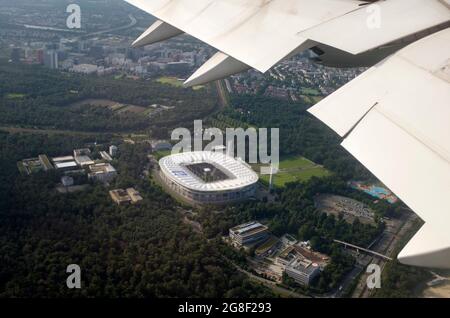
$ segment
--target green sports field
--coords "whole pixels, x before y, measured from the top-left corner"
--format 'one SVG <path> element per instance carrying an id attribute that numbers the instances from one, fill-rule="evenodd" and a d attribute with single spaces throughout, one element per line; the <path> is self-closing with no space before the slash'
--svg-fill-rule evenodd
<path id="1" fill-rule="evenodd" d="M 275 174 L 273 179 L 275 187 L 283 187 L 286 183 L 300 181 L 298 182 L 306 181 L 313 177 L 322 177 L 329 176 L 331 173 L 327 170 L 321 166 L 301 156 L 294 157 L 290 157 L 285 159 L 280 162 L 279 172 Z M 261 180 L 265 183 L 269 183 L 270 175 L 261 175 Z"/>

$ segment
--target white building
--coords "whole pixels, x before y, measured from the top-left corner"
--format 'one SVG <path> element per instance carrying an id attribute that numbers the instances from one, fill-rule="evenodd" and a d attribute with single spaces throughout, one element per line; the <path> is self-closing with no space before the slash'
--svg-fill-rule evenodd
<path id="1" fill-rule="evenodd" d="M 319 265 L 312 262 L 306 259 L 296 258 L 289 263 L 285 268 L 285 272 L 288 276 L 292 278 L 298 283 L 304 285 L 309 285 L 314 278 L 320 274 L 320 269 Z"/>
<path id="2" fill-rule="evenodd" d="M 237 246 L 241 246 L 255 243 L 267 238 L 269 234 L 268 227 L 258 222 L 250 222 L 234 227 L 229 230 L 229 236 L 233 243 L 237 245 Z"/>
<path id="3" fill-rule="evenodd" d="M 91 74 L 97 73 L 98 69 L 98 66 L 90 64 L 80 64 L 78 65 L 74 65 L 71 70 L 72 72 L 84 74 L 88 75 Z"/>

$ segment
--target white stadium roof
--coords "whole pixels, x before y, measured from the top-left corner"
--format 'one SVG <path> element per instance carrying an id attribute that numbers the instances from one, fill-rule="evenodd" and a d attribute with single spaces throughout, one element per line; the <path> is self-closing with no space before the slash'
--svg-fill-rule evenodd
<path id="1" fill-rule="evenodd" d="M 162 158 L 159 162 L 161 169 L 165 174 L 169 178 L 174 182 L 184 187 L 194 191 L 211 192 L 235 190 L 254 184 L 258 181 L 258 176 L 246 163 L 219 152 L 198 151 L 196 152 L 189 152 L 176 154 Z M 213 165 L 232 177 L 225 180 L 207 183 L 196 176 L 186 168 L 187 164 L 208 163 Z"/>

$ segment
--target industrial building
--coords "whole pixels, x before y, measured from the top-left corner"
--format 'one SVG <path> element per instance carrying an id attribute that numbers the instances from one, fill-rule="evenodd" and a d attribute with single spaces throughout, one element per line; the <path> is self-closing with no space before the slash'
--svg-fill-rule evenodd
<path id="1" fill-rule="evenodd" d="M 256 187 L 258 180 L 258 175 L 244 162 L 221 153 L 206 151 L 198 151 L 175 154 L 162 158 L 159 162 L 161 179 L 168 188 L 189 203 L 198 204 L 225 204 L 245 200 L 255 195 Z"/>
<path id="2" fill-rule="evenodd" d="M 106 183 L 111 181 L 117 176 L 117 172 L 113 166 L 108 163 L 100 163 L 98 164 L 90 165 L 89 168 L 90 171 L 88 175 L 89 179 L 95 180 L 97 181 Z"/>
<path id="3" fill-rule="evenodd" d="M 229 236 L 233 244 L 237 246 L 243 246 L 256 243 L 261 241 L 267 238 L 269 234 L 268 227 L 258 222 L 254 221 L 237 226 L 229 230 Z"/>

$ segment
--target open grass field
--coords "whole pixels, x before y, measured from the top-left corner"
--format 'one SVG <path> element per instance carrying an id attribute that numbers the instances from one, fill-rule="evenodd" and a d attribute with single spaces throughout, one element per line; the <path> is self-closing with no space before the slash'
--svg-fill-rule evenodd
<path id="1" fill-rule="evenodd" d="M 329 176 L 331 173 L 327 170 L 321 166 L 301 156 L 294 157 L 290 157 L 280 161 L 280 166 L 279 171 L 273 178 L 274 183 L 275 187 L 284 187 L 286 183 L 295 182 L 301 182 L 306 181 L 313 177 L 322 177 Z M 270 179 L 270 175 L 261 175 L 260 177 L 263 183 L 268 184 Z"/>
<path id="2" fill-rule="evenodd" d="M 108 107 L 111 111 L 119 113 L 128 112 L 139 114 L 143 113 L 147 111 L 146 107 L 139 106 L 128 104 L 119 103 L 111 100 L 103 99 L 85 99 L 85 100 L 72 104 L 71 107 L 89 107 L 87 106 L 96 107 Z"/>
<path id="3" fill-rule="evenodd" d="M 174 87 L 183 87 L 183 82 L 178 79 L 174 77 L 163 76 L 165 77 L 161 77 L 155 81 L 159 82 L 157 83 L 163 84 L 170 85 Z M 198 85 L 191 88 L 194 90 L 200 90 L 206 87 L 203 85 Z"/>
<path id="4" fill-rule="evenodd" d="M 165 150 L 167 151 L 158 151 L 154 153 L 154 157 L 159 161 L 161 158 L 171 155 L 171 151 L 169 150 Z"/>
<path id="5" fill-rule="evenodd" d="M 9 94 L 7 94 L 6 97 L 8 99 L 22 99 L 26 96 L 25 94 L 11 93 Z"/>
<path id="6" fill-rule="evenodd" d="M 174 87 L 183 87 L 183 82 L 174 77 L 170 77 L 164 76 L 165 77 L 161 77 L 156 80 L 159 83 L 173 86 Z"/>

